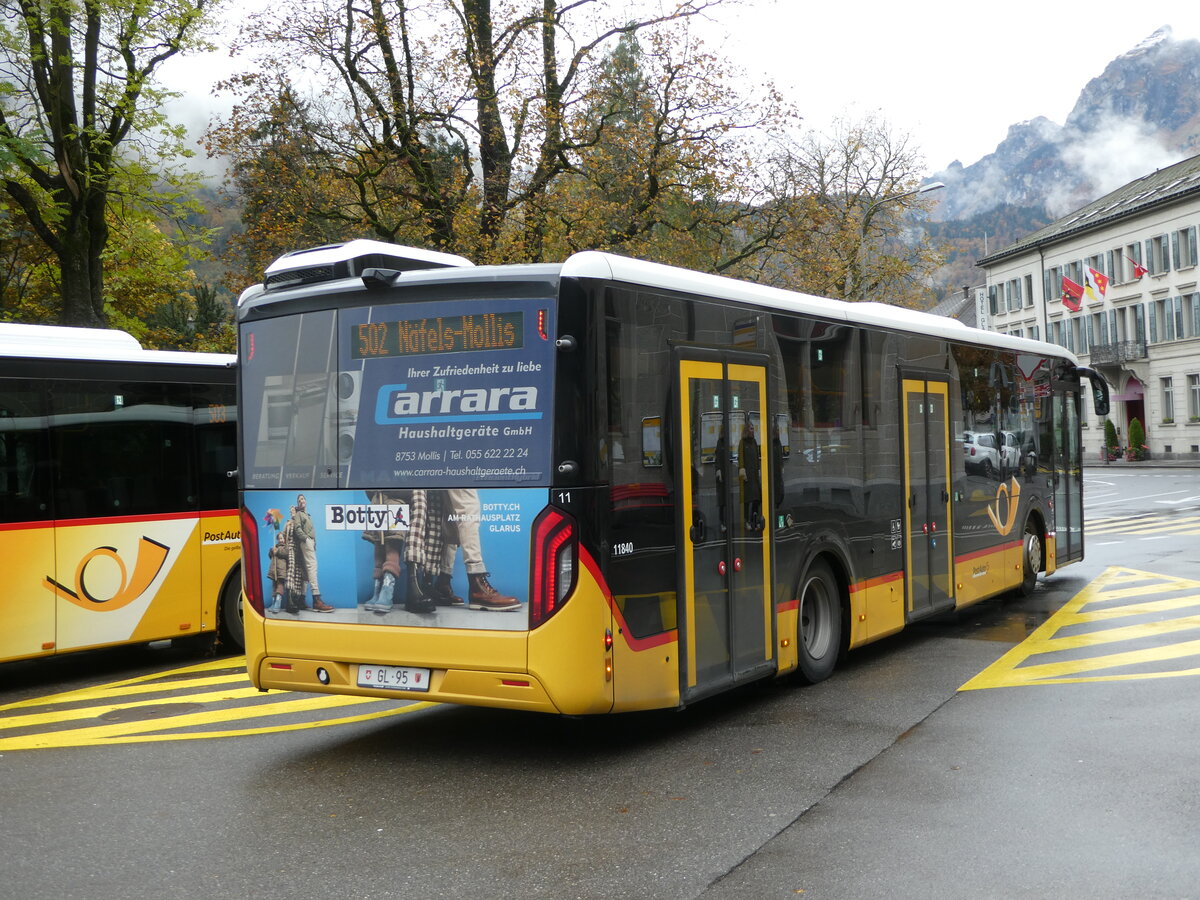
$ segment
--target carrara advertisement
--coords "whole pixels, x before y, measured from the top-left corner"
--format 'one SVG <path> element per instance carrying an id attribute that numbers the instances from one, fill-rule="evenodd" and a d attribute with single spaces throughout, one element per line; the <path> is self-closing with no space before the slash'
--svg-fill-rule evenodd
<path id="1" fill-rule="evenodd" d="M 411 487 L 548 485 L 549 481 L 554 343 L 553 305 L 546 300 L 510 298 L 490 301 L 483 308 L 479 301 L 389 305 L 342 311 L 338 316 L 340 376 L 349 395 L 342 403 L 358 408 L 351 435 L 353 448 L 343 485 L 365 489 L 393 483 Z"/>

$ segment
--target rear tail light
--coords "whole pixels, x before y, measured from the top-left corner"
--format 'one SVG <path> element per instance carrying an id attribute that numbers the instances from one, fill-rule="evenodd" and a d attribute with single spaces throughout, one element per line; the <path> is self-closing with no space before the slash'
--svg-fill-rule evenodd
<path id="1" fill-rule="evenodd" d="M 573 518 L 553 507 L 547 507 L 536 519 L 533 526 L 533 543 L 530 610 L 530 630 L 540 626 L 558 611 L 566 602 L 574 585 L 577 559 L 577 528 Z"/>
<path id="2" fill-rule="evenodd" d="M 261 571 L 258 540 L 257 522 L 253 514 L 243 505 L 240 510 L 242 550 L 242 563 L 243 591 L 252 608 L 260 614 L 264 612 Z"/>

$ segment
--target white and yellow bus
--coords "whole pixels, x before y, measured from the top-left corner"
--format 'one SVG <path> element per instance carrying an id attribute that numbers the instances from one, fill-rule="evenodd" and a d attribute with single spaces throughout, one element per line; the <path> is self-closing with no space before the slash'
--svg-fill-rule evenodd
<path id="1" fill-rule="evenodd" d="M 2 323 L 0 327 L 0 557 L 4 560 L 6 588 L 0 595 L 0 662 L 129 643 L 218 635 L 232 647 L 241 648 L 240 551 L 236 483 L 235 355 L 144 350 L 132 336 L 118 331 Z"/>
<path id="2" fill-rule="evenodd" d="M 1019 589 L 1084 556 L 1080 411 L 1084 398 L 1106 411 L 1107 385 L 1060 346 L 970 329 L 955 321 L 872 302 L 844 303 L 589 251 L 558 264 L 476 267 L 458 258 L 365 241 L 283 256 L 239 300 L 241 456 L 248 673 L 257 687 L 423 699 L 572 714 L 679 707 L 746 682 L 795 672 L 810 682 L 828 677 L 841 654 L 936 614 Z"/>

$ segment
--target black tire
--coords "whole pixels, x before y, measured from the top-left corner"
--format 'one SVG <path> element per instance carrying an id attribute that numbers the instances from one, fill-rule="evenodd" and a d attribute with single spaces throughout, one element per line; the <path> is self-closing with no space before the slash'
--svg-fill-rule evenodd
<path id="1" fill-rule="evenodd" d="M 843 623 L 840 587 L 829 565 L 818 559 L 811 566 L 802 580 L 798 594 L 799 600 L 797 631 L 797 646 L 799 659 L 798 676 L 804 682 L 813 684 L 828 678 L 834 669 L 841 649 Z"/>
<path id="2" fill-rule="evenodd" d="M 981 467 L 982 473 L 986 478 L 991 479 L 993 476 L 993 467 L 990 460 L 984 460 Z"/>
<path id="3" fill-rule="evenodd" d="M 1022 542 L 1022 581 L 1017 590 L 1021 596 L 1029 596 L 1035 588 L 1038 573 L 1043 569 L 1044 540 L 1037 521 L 1031 517 L 1026 520 Z"/>
<path id="4" fill-rule="evenodd" d="M 240 572 L 236 570 L 229 578 L 221 594 L 220 603 L 220 626 L 221 642 L 224 649 L 232 651 L 242 651 L 245 647 L 245 631 L 242 605 Z"/>

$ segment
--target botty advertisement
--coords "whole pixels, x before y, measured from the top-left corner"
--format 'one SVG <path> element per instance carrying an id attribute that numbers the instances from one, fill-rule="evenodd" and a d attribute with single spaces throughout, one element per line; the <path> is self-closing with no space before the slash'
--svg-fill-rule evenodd
<path id="1" fill-rule="evenodd" d="M 373 490 L 247 491 L 244 502 L 257 523 L 265 612 L 269 619 L 349 622 L 367 624 L 506 630 L 522 630 L 528 627 L 529 567 L 532 523 L 545 504 L 545 490 L 513 488 L 414 488 Z"/>

